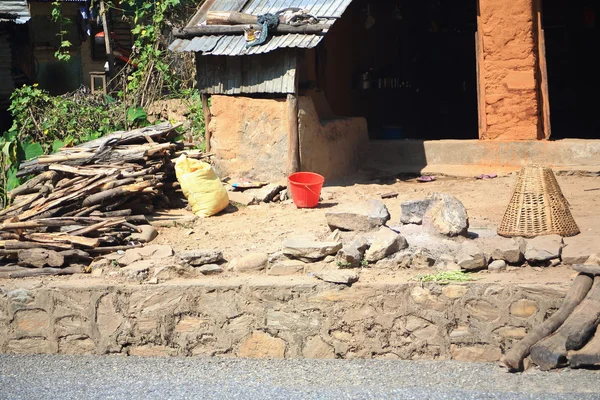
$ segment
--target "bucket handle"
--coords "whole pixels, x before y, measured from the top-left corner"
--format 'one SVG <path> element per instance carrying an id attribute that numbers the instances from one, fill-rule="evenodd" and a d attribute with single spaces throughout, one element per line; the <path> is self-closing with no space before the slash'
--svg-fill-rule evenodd
<path id="1" fill-rule="evenodd" d="M 304 185 L 306 189 L 316 196 L 320 198 L 320 195 L 314 192 L 308 185 Z"/>

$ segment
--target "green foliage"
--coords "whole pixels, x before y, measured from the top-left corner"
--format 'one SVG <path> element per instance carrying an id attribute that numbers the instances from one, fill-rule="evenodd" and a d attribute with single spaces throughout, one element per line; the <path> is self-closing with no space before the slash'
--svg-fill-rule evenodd
<path id="1" fill-rule="evenodd" d="M 442 271 L 435 274 L 424 274 L 418 275 L 414 278 L 421 283 L 430 282 L 435 282 L 444 285 L 448 284 L 452 282 L 463 282 L 476 280 L 477 278 L 473 277 L 472 274 L 467 273 L 460 271 Z"/>
<path id="2" fill-rule="evenodd" d="M 51 19 L 59 25 L 59 32 L 57 35 L 60 39 L 60 43 L 59 47 L 54 54 L 55 58 L 56 58 L 60 61 L 67 62 L 71 60 L 71 56 L 68 50 L 73 44 L 69 41 L 64 39 L 65 35 L 67 35 L 69 31 L 64 30 L 64 26 L 71 24 L 72 22 L 71 20 L 63 15 L 61 7 L 61 0 L 54 0 L 52 3 Z"/>
<path id="3" fill-rule="evenodd" d="M 136 107 L 127 109 L 126 116 L 126 120 L 129 126 L 145 126 L 149 125 L 147 118 L 148 117 L 146 112 L 143 108 L 139 107 Z"/>

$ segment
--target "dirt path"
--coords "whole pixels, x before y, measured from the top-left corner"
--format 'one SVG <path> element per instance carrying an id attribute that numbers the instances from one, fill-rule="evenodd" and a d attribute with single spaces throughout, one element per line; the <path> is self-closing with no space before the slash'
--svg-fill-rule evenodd
<path id="1" fill-rule="evenodd" d="M 398 198 L 383 200 L 391 214 L 391 225 L 399 223 L 401 201 L 423 198 L 435 192 L 447 192 L 453 194 L 464 203 L 468 211 L 472 228 L 496 228 L 506 208 L 516 179 L 516 174 L 483 181 L 471 178 L 439 177 L 437 181 L 429 183 L 419 183 L 413 180 L 403 181 L 388 177 L 380 177 L 374 180 L 365 176 L 357 177 L 356 182 L 370 180 L 372 183 L 359 183 L 342 186 L 328 186 L 323 189 L 323 201 L 317 209 L 298 209 L 292 204 L 265 204 L 240 208 L 237 212 L 201 220 L 189 225 L 161 228 L 160 234 L 155 243 L 172 245 L 176 250 L 207 249 L 218 249 L 223 251 L 226 259 L 230 260 L 248 252 L 275 252 L 279 250 L 284 239 L 290 236 L 310 234 L 325 238 L 330 232 L 325 221 L 325 213 L 328 208 L 337 205 L 349 204 L 376 198 L 382 193 L 399 192 Z M 584 235 L 600 235 L 600 190 L 589 190 L 600 188 L 600 177 L 576 176 L 557 176 L 564 194 L 572 206 L 572 212 Z"/>

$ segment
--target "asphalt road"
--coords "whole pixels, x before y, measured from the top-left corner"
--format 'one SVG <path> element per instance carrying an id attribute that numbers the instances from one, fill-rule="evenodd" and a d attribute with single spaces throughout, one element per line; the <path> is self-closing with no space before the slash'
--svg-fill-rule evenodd
<path id="1" fill-rule="evenodd" d="M 509 374 L 493 364 L 481 364 L 446 362 L 307 360 L 300 361 L 181 358 L 145 358 L 114 356 L 16 356 L 0 355 L 0 399 L 234 399 L 238 400 L 253 399 L 476 399 L 600 399 L 600 371 L 570 370 L 547 372 L 531 370 L 522 374 Z"/>

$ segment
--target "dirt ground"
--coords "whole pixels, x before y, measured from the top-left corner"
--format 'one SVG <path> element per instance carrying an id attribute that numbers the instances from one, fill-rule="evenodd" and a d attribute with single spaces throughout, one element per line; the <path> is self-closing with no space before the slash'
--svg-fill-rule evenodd
<path id="1" fill-rule="evenodd" d="M 160 228 L 160 234 L 154 243 L 171 245 L 176 250 L 211 249 L 221 250 L 228 261 L 252 251 L 272 253 L 280 250 L 282 242 L 286 237 L 315 234 L 318 238 L 324 238 L 331 233 L 326 223 L 325 214 L 328 208 L 378 198 L 384 193 L 397 192 L 398 198 L 383 200 L 392 216 L 389 225 L 399 224 L 401 201 L 424 198 L 435 192 L 448 192 L 460 199 L 467 208 L 472 229 L 496 229 L 507 206 L 517 175 L 513 174 L 488 180 L 439 176 L 435 182 L 420 183 L 413 179 L 378 175 L 374 173 L 363 173 L 348 180 L 346 185 L 324 186 L 322 193 L 323 200 L 317 209 L 298 209 L 292 204 L 271 203 L 240 208 L 236 211 L 186 224 Z M 570 203 L 574 217 L 584 235 L 600 235 L 600 213 L 597 208 L 600 204 L 600 176 L 556 176 L 564 194 Z"/>

